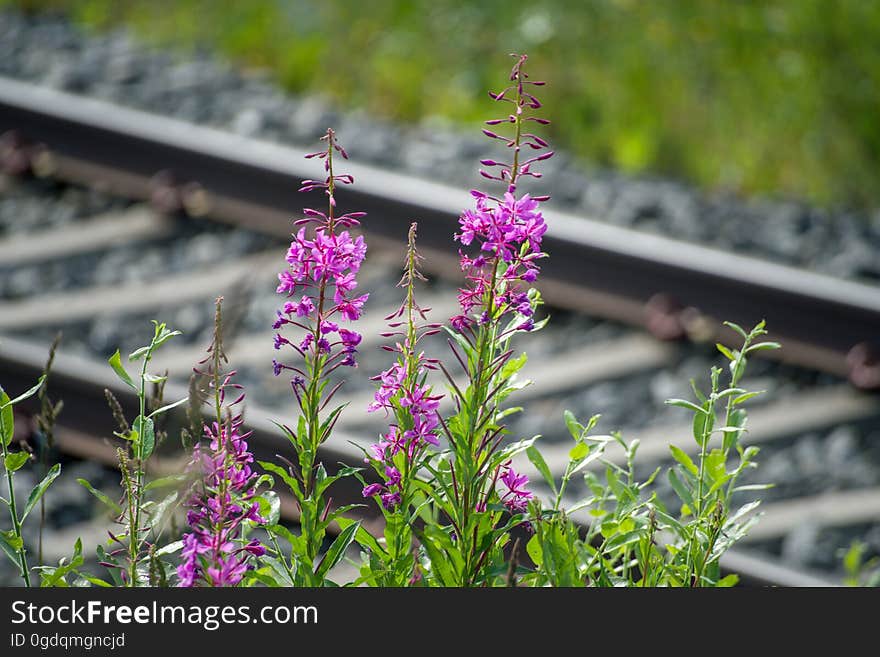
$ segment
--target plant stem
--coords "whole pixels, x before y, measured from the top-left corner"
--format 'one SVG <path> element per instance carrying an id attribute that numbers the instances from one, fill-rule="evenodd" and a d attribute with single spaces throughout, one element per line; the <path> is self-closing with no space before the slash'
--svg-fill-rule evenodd
<path id="1" fill-rule="evenodd" d="M 10 512 L 14 535 L 18 541 L 23 541 L 21 530 L 21 524 L 17 512 L 16 500 L 14 486 L 14 478 L 13 471 L 5 466 L 6 457 L 9 453 L 6 444 L 4 440 L 0 440 L 6 473 L 8 489 L 9 501 L 8 507 Z M 17 550 L 22 577 L 27 587 L 31 586 L 26 554 L 26 549 L 22 542 L 22 546 Z M 4 432 L 4 426 L 2 416 L 0 412 L 0 437 Z"/>

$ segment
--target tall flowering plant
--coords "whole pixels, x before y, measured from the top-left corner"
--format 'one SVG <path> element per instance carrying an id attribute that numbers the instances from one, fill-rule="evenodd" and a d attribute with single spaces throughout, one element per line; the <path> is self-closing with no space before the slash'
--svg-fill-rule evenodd
<path id="1" fill-rule="evenodd" d="M 254 558 L 265 554 L 265 549 L 259 540 L 247 538 L 250 529 L 267 523 L 261 515 L 257 492 L 261 479 L 252 468 L 253 458 L 247 443 L 248 434 L 242 430 L 243 416 L 236 409 L 245 398 L 240 385 L 233 383 L 234 371 L 221 372 L 226 359 L 221 342 L 221 306 L 218 298 L 214 340 L 209 349 L 209 356 L 201 363 L 207 370 L 195 370 L 209 380 L 209 389 L 214 415 L 213 421 L 204 425 L 204 434 L 208 442 L 195 444 L 188 470 L 195 478 L 195 487 L 185 505 L 188 531 L 182 537 L 182 560 L 176 571 L 181 587 L 206 586 L 234 586 L 240 584 L 248 570 L 254 569 Z M 228 390 L 238 395 L 232 402 L 227 402 Z"/>
<path id="2" fill-rule="evenodd" d="M 398 356 L 392 367 L 373 378 L 380 384 L 367 411 L 384 413 L 390 417 L 389 428 L 371 448 L 366 460 L 372 465 L 380 481 L 363 487 L 363 496 L 377 499 L 385 519 L 384 546 L 371 552 L 370 561 L 363 570 L 363 581 L 380 586 L 404 586 L 419 578 L 413 541 L 412 525 L 417 521 L 419 512 L 430 498 L 425 492 L 426 483 L 418 476 L 427 468 L 439 445 L 439 418 L 437 411 L 442 395 L 435 394 L 427 379 L 429 372 L 437 369 L 439 362 L 426 356 L 418 347 L 421 340 L 440 331 L 441 324 L 425 322 L 430 309 L 420 307 L 415 298 L 415 282 L 425 279 L 418 269 L 422 257 L 415 248 L 417 224 L 413 223 L 410 228 L 403 276 L 398 285 L 405 290 L 405 298 L 398 310 L 385 318 L 391 330 L 382 336 L 396 338 L 395 345 L 384 347 Z"/>
<path id="3" fill-rule="evenodd" d="M 469 251 L 459 251 L 466 284 L 458 293 L 462 312 L 451 319 L 449 344 L 467 382 L 463 387 L 443 364 L 456 411 L 440 425 L 450 447 L 449 455 L 435 464 L 437 502 L 443 517 L 449 518 L 449 526 L 428 525 L 417 531 L 431 562 L 431 576 L 442 585 L 472 586 L 492 583 L 504 559 L 503 552 L 512 528 L 527 522 L 527 504 L 532 497 L 526 476 L 513 470 L 512 457 L 527 448 L 534 439 L 505 444 L 505 416 L 520 409 L 501 409 L 502 402 L 523 384 L 515 377 L 527 359 L 525 353 L 515 357 L 509 342 L 514 335 L 538 330 L 546 320 L 535 322 L 535 312 L 541 301 L 538 291 L 531 287 L 540 272 L 539 261 L 547 255 L 540 248 L 546 228 L 539 204 L 548 198 L 518 193 L 517 182 L 524 177 L 541 177 L 532 167 L 552 156 L 545 141 L 529 129 L 529 125 L 549 123 L 533 113 L 542 106 L 532 91 L 545 83 L 530 80 L 524 69 L 527 57 L 517 54 L 507 88 L 489 96 L 508 110 L 507 117 L 486 121 L 494 130 L 484 129 L 486 136 L 503 142 L 510 151 L 510 161 L 481 160 L 483 177 L 503 183 L 506 189 L 501 197 L 473 189 L 475 208 L 464 210 L 455 239 Z M 500 126 L 508 126 L 510 134 L 501 135 Z"/>
<path id="4" fill-rule="evenodd" d="M 280 357 L 273 362 L 275 376 L 288 375 L 300 412 L 296 428 L 280 424 L 293 449 L 293 459 L 285 461 L 286 468 L 273 463 L 260 463 L 265 469 L 282 478 L 291 489 L 300 512 L 301 535 L 295 536 L 278 524 L 269 528 L 274 537 L 286 540 L 291 546 L 290 559 L 277 547 L 269 576 L 291 584 L 317 586 L 323 584 L 329 570 L 342 555 L 358 527 L 350 526 L 337 539 L 332 557 L 318 559 L 327 528 L 345 509 L 332 510 L 324 494 L 333 482 L 354 472 L 353 468 L 343 468 L 331 477 L 317 458 L 318 449 L 329 437 L 345 404 L 324 412 L 343 381 L 328 390 L 334 371 L 344 367 L 356 367 L 357 348 L 362 338 L 361 334 L 345 325 L 359 319 L 369 294 L 356 294 L 356 277 L 368 249 L 363 237 L 351 235 L 350 229 L 359 226 L 364 212 L 338 213 L 335 195 L 337 186 L 353 184 L 353 176 L 334 171 L 334 152 L 346 160 L 348 156 L 331 128 L 322 139 L 326 147 L 305 157 L 321 159 L 326 175 L 324 180 L 303 180 L 300 192 L 323 190 L 327 199 L 327 211 L 305 208 L 286 255 L 287 267 L 279 273 L 278 293 L 284 295 L 285 300 L 273 325 L 275 349 L 294 353 L 296 364 L 290 364 Z"/>

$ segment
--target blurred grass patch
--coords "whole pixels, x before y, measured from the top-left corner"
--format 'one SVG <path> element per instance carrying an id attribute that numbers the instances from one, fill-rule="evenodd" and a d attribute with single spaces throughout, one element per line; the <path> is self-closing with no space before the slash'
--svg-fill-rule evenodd
<path id="1" fill-rule="evenodd" d="M 447 0 L 296 1 L 210 0 L 0 0 L 4 4 L 33 9 L 62 8 L 78 21 L 100 30 L 124 24 L 151 42 L 176 48 L 205 47 L 215 49 L 244 65 L 269 69 L 283 85 L 296 92 L 323 92 L 342 104 L 395 120 L 414 121 L 437 115 L 467 124 L 493 113 L 484 90 L 498 87 L 508 52 L 527 51 L 532 57 L 532 75 L 551 81 L 542 97 L 553 120 L 554 143 L 600 166 L 680 177 L 706 187 L 795 196 L 823 204 L 880 205 L 880 3 L 863 0 L 740 0 L 731 3 L 702 0 L 541 0 L 526 2 L 492 0 L 470 3 Z"/>

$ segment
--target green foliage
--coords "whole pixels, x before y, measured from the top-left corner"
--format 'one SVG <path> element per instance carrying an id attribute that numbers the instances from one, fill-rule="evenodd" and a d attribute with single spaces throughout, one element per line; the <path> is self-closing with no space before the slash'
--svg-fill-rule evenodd
<path id="1" fill-rule="evenodd" d="M 583 426 L 568 412 L 564 418 L 576 443 L 559 486 L 549 483 L 556 496 L 552 507 L 544 511 L 539 503 L 533 503 L 535 533 L 525 548 L 536 568 L 523 574 L 523 581 L 534 586 L 733 586 L 737 580 L 735 575 L 722 576 L 719 561 L 725 551 L 744 536 L 759 517 L 753 513 L 759 502 L 752 502 L 734 510 L 731 501 L 738 479 L 745 470 L 755 467 L 756 447 L 743 447 L 739 441 L 745 430 L 746 414 L 736 407 L 753 394 L 737 386 L 746 368 L 746 354 L 778 345 L 754 341 L 765 333 L 763 321 L 748 333 L 731 324 L 743 338 L 743 348 L 733 351 L 719 345 L 719 350 L 729 363 L 729 386 L 722 388 L 720 382 L 721 368 L 711 368 L 709 395 L 699 393 L 694 385 L 697 402 L 673 398 L 666 403 L 685 409 L 694 415 L 693 436 L 698 449 L 696 462 L 681 446 L 669 445 L 674 465 L 667 470 L 668 480 L 680 503 L 678 511 L 666 508 L 650 487 L 659 470 L 642 483 L 636 479 L 634 467 L 639 441 L 625 442 L 620 435 L 590 436 L 598 415 Z M 604 464 L 604 478 L 592 467 L 582 475 L 590 495 L 581 501 L 563 505 L 564 492 L 573 475 L 591 464 Z M 625 454 L 625 466 L 604 456 L 607 445 L 616 444 Z M 570 515 L 577 512 L 590 518 L 582 533 Z M 536 448 L 531 448 L 530 458 L 539 471 L 543 470 Z M 720 416 L 724 426 L 715 427 Z"/>
<path id="2" fill-rule="evenodd" d="M 182 333 L 167 328 L 166 324 L 153 320 L 153 336 L 148 344 L 135 350 L 127 357 L 130 363 L 140 362 L 140 369 L 136 378 L 128 373 L 118 349 L 107 361 L 119 379 L 138 395 L 139 413 L 129 426 L 121 416 L 116 419 L 124 425 L 114 434 L 125 442 L 117 450 L 122 477 L 123 503 L 117 504 L 112 498 L 83 479 L 76 480 L 102 503 L 125 529 L 120 533 L 111 533 L 111 542 L 124 549 L 106 553 L 98 559 L 109 566 L 112 581 L 121 582 L 118 570 L 125 572 L 125 586 L 135 586 L 164 582 L 167 566 L 161 558 L 174 552 L 155 548 L 155 542 L 160 538 L 171 515 L 179 502 L 179 490 L 155 493 L 178 480 L 174 477 L 146 485 L 146 463 L 154 453 L 157 433 L 154 419 L 187 401 L 186 398 L 157 408 L 147 415 L 148 386 L 163 383 L 165 377 L 149 373 L 147 369 L 154 353 L 165 342 Z M 75 558 L 47 578 L 44 571 L 43 585 L 68 585 L 67 574 L 75 575 L 82 581 L 102 586 L 108 583 L 79 572 Z M 144 549 L 148 539 L 151 544 L 150 550 Z"/>
<path id="3" fill-rule="evenodd" d="M 46 476 L 31 492 L 22 513 L 19 513 L 14 484 L 14 473 L 25 465 L 31 459 L 28 451 L 11 451 L 14 434 L 14 423 L 13 406 L 37 394 L 44 385 L 47 376 L 45 371 L 35 386 L 13 399 L 0 387 L 0 457 L 6 477 L 7 486 L 6 491 L 7 497 L 0 499 L 8 507 L 12 529 L 0 532 L 0 550 L 16 565 L 26 587 L 31 585 L 26 546 L 22 537 L 22 524 L 34 506 L 60 471 L 60 466 L 56 465 L 51 474 Z"/>

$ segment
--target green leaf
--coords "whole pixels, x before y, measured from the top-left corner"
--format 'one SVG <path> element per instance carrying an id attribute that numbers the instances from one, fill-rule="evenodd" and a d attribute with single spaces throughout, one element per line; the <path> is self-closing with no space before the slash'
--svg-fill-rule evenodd
<path id="1" fill-rule="evenodd" d="M 718 587 L 732 587 L 737 585 L 739 581 L 739 575 L 732 573 L 726 576 L 718 581 L 716 585 Z"/>
<path id="2" fill-rule="evenodd" d="M 638 542 L 642 537 L 644 532 L 641 530 L 635 530 L 623 533 L 619 533 L 608 540 L 605 546 L 606 551 L 611 551 Z"/>
<path id="3" fill-rule="evenodd" d="M 12 406 L 9 402 L 9 397 L 0 386 L 0 436 L 3 446 L 7 446 L 11 443 L 14 433 L 14 418 Z"/>
<path id="4" fill-rule="evenodd" d="M 177 401 L 163 406 L 151 412 L 148 416 L 149 419 L 155 416 L 166 412 L 172 409 L 182 405 L 188 402 L 190 398 L 186 397 Z"/>
<path id="5" fill-rule="evenodd" d="M 725 469 L 726 461 L 725 454 L 719 449 L 714 449 L 705 457 L 705 466 L 704 470 L 707 474 L 711 481 L 715 482 L 721 478 L 726 474 Z"/>
<path id="6" fill-rule="evenodd" d="M 299 500 L 302 496 L 300 486 L 298 481 L 293 477 L 283 468 L 273 463 L 264 461 L 258 461 L 258 463 L 263 469 L 280 477 L 290 487 L 294 494 Z"/>
<path id="7" fill-rule="evenodd" d="M 4 465 L 7 471 L 15 472 L 26 464 L 30 458 L 30 454 L 24 451 L 20 451 L 16 452 L 8 453 L 4 460 Z"/>
<path id="8" fill-rule="evenodd" d="M 108 359 L 108 362 L 114 371 L 121 380 L 134 390 L 137 391 L 138 389 L 134 382 L 121 363 L 120 351 L 117 349 L 115 353 Z"/>
<path id="9" fill-rule="evenodd" d="M 759 391 L 754 391 L 745 393 L 735 398 L 732 403 L 734 406 L 740 404 L 764 393 L 764 389 Z"/>
<path id="10" fill-rule="evenodd" d="M 681 399 L 667 399 L 664 403 L 668 405 L 675 406 L 685 408 L 694 412 L 700 415 L 707 413 L 702 407 L 694 403 L 687 400 Z"/>
<path id="11" fill-rule="evenodd" d="M 153 342 L 151 346 L 153 349 L 157 348 L 163 344 L 172 337 L 177 336 L 182 334 L 181 331 L 175 330 L 167 330 L 163 323 L 159 328 L 158 336 Z"/>
<path id="12" fill-rule="evenodd" d="M 570 460 L 574 461 L 578 461 L 586 457 L 589 453 L 589 446 L 585 443 L 581 442 L 576 445 L 570 450 L 569 455 Z"/>
<path id="13" fill-rule="evenodd" d="M 86 582 L 98 587 L 105 588 L 112 588 L 112 584 L 109 583 L 99 578 L 86 573 L 77 573 L 79 578 L 80 578 Z"/>
<path id="14" fill-rule="evenodd" d="M 749 484 L 745 485 L 737 486 L 733 488 L 732 492 L 751 491 L 765 490 L 773 488 L 775 484 L 770 483 L 766 484 Z"/>
<path id="15" fill-rule="evenodd" d="M 15 398 L 10 401 L 7 397 L 4 401 L 0 401 L 0 408 L 4 408 L 8 406 L 13 406 L 36 394 L 45 381 L 46 376 L 42 375 L 39 379 L 36 385 L 24 393 Z"/>
<path id="16" fill-rule="evenodd" d="M 537 532 L 529 540 L 526 545 L 526 549 L 527 553 L 536 566 L 540 567 L 543 562 L 543 550 Z"/>
<path id="17" fill-rule="evenodd" d="M 88 490 L 93 495 L 110 509 L 117 516 L 122 515 L 122 510 L 119 505 L 102 492 L 96 489 L 86 480 L 78 477 L 77 482 Z"/>
<path id="18" fill-rule="evenodd" d="M 674 458 L 688 471 L 694 475 L 698 475 L 698 469 L 689 456 L 685 452 L 675 445 L 670 445 L 670 450 Z"/>
<path id="19" fill-rule="evenodd" d="M 19 553 L 18 552 L 23 546 L 23 542 L 21 538 L 16 536 L 13 530 L 6 531 L 0 531 L 0 547 L 13 563 L 20 567 Z"/>
<path id="20" fill-rule="evenodd" d="M 184 474 L 173 474 L 150 481 L 144 488 L 144 492 L 156 489 L 176 485 L 187 480 L 187 476 Z"/>
<path id="21" fill-rule="evenodd" d="M 168 377 L 164 376 L 157 375 L 146 373 L 143 376 L 144 381 L 148 383 L 160 383 L 166 381 Z"/>
<path id="22" fill-rule="evenodd" d="M 668 478 L 673 489 L 682 502 L 692 509 L 695 508 L 692 494 L 682 482 L 675 471 L 676 470 L 670 468 L 668 471 Z"/>
<path id="23" fill-rule="evenodd" d="M 727 347 L 719 343 L 716 343 L 716 347 L 720 353 L 721 353 L 727 358 L 732 361 L 736 358 Z"/>
<path id="24" fill-rule="evenodd" d="M 28 497 L 22 516 L 21 521 L 24 522 L 24 520 L 44 494 L 53 481 L 60 475 L 61 469 L 61 465 L 56 462 L 49 470 L 43 480 L 36 485 L 31 491 Z"/>
<path id="25" fill-rule="evenodd" d="M 724 324 L 725 325 L 732 329 L 736 332 L 745 340 L 749 337 L 746 331 L 742 327 L 737 324 L 733 323 L 734 322 L 725 321 Z"/>
<path id="26" fill-rule="evenodd" d="M 554 493 L 555 494 L 557 489 L 551 472 L 547 464 L 539 450 L 535 446 L 531 446 L 526 449 L 526 453 L 529 460 L 543 477 L 545 481 Z"/>
<path id="27" fill-rule="evenodd" d="M 145 346 L 137 349 L 130 354 L 129 355 L 129 361 L 133 362 L 138 360 L 148 353 L 152 347 L 148 346 Z"/>
<path id="28" fill-rule="evenodd" d="M 155 445 L 154 423 L 152 419 L 138 416 L 132 424 L 132 430 L 138 434 L 140 445 L 140 457 L 142 461 L 146 461 L 153 452 Z"/>
<path id="29" fill-rule="evenodd" d="M 574 414 L 568 410 L 564 410 L 563 416 L 567 427 L 574 440 L 578 441 L 581 439 L 584 429 L 584 425 L 580 424 Z"/>
<path id="30" fill-rule="evenodd" d="M 375 553 L 381 555 L 385 555 L 386 551 L 373 536 L 356 521 L 348 518 L 343 518 L 339 517 L 336 521 L 342 531 L 350 526 L 355 524 L 359 525 L 356 533 L 355 538 L 360 545 L 365 548 L 371 550 Z"/>
<path id="31" fill-rule="evenodd" d="M 183 548 L 183 541 L 179 540 L 168 544 L 157 550 L 156 549 L 155 555 L 158 557 L 166 555 L 173 554 L 177 552 Z"/>
<path id="32" fill-rule="evenodd" d="M 280 509 L 281 503 L 278 494 L 273 491 L 269 490 L 257 497 L 261 516 L 266 519 L 266 524 L 273 525 L 278 523 L 280 516 Z"/>
<path id="33" fill-rule="evenodd" d="M 316 573 L 320 579 L 324 579 L 331 568 L 337 564 L 343 557 L 346 550 L 354 539 L 358 528 L 360 527 L 360 523 L 358 522 L 347 527 L 338 535 L 325 554 L 318 567 Z"/>
<path id="34" fill-rule="evenodd" d="M 749 353 L 756 351 L 771 350 L 780 349 L 781 345 L 776 342 L 762 342 L 749 346 L 744 352 Z"/>

